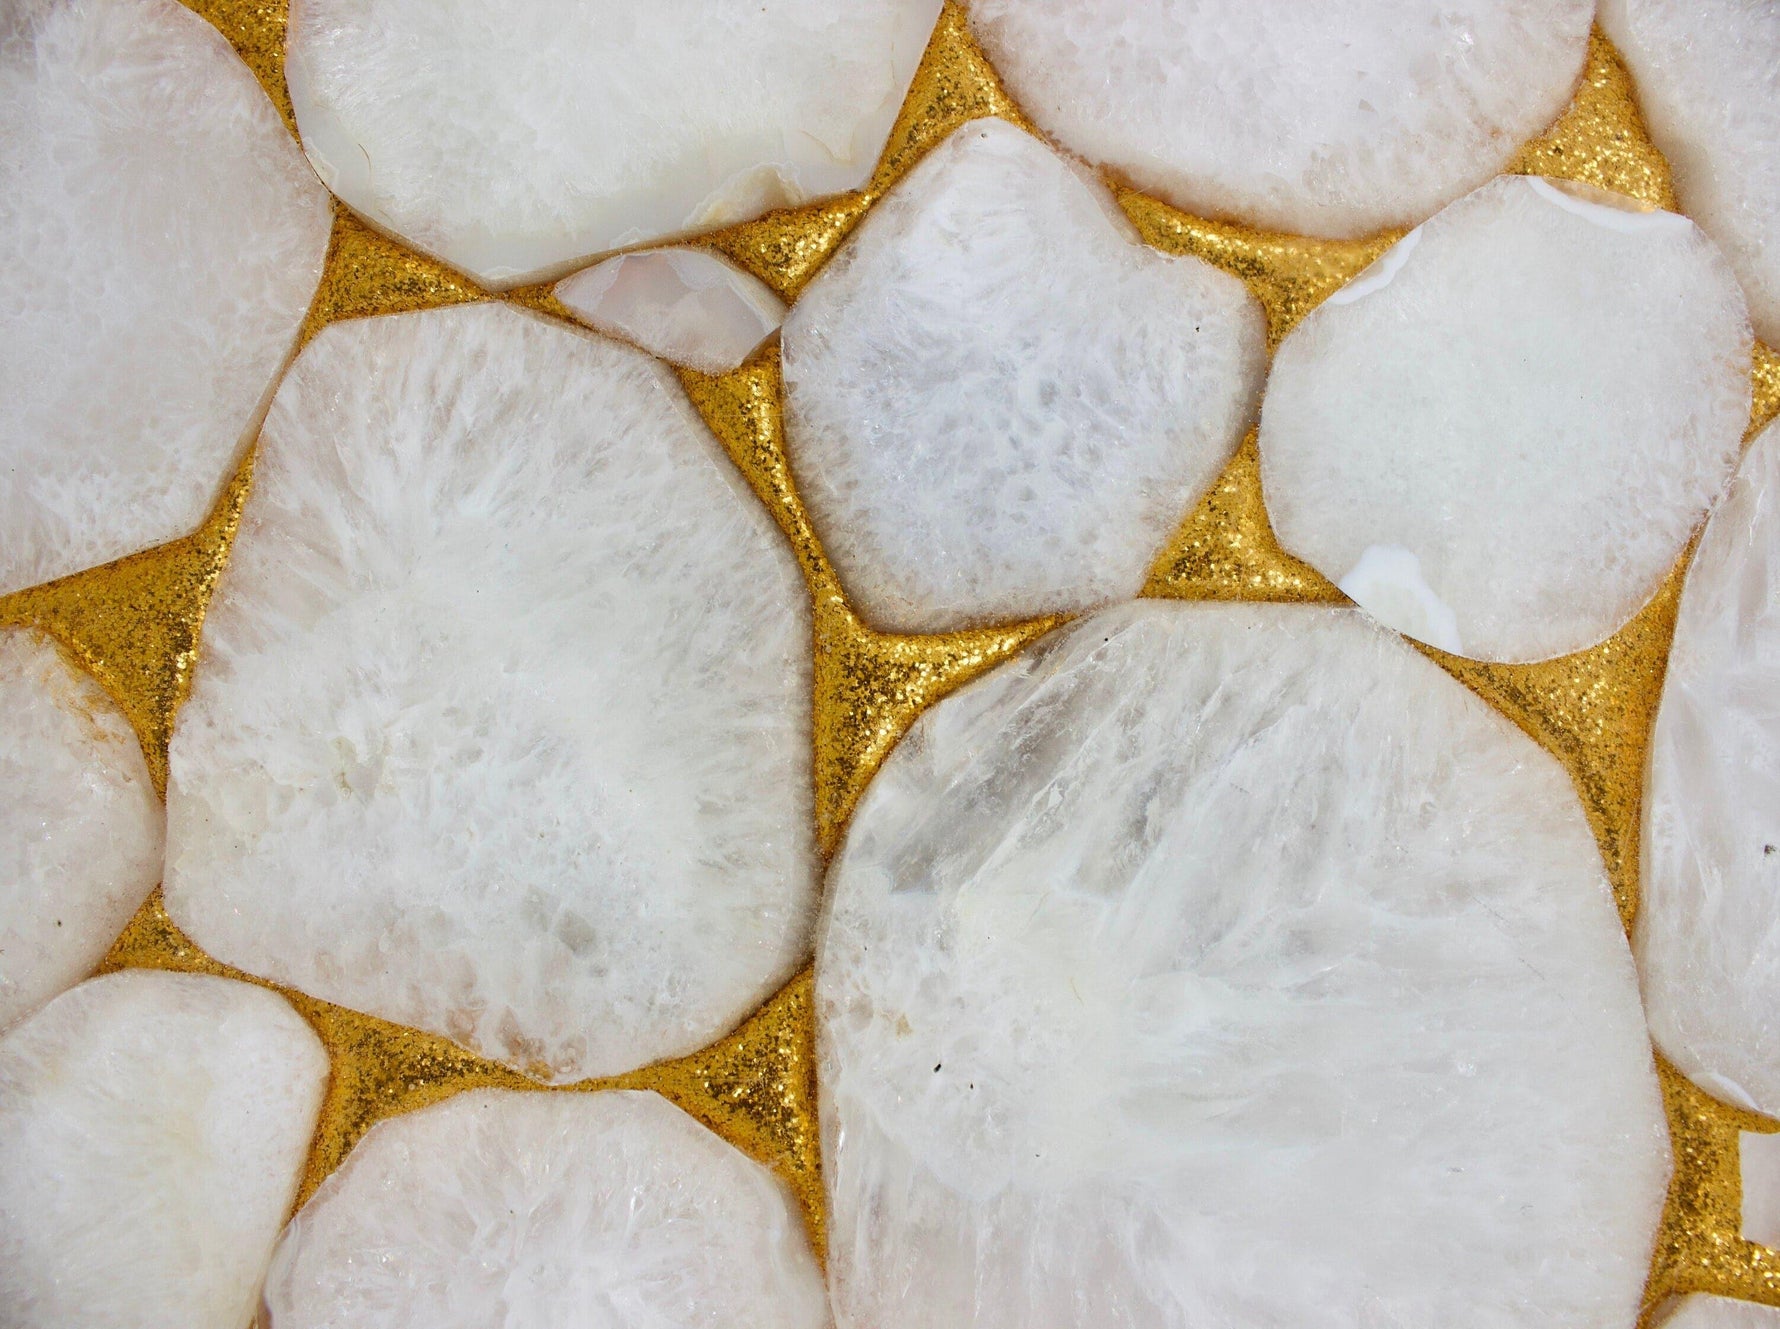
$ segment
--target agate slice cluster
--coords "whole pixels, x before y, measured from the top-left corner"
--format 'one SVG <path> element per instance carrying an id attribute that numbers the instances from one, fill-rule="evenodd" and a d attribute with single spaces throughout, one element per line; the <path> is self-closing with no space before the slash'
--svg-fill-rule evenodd
<path id="1" fill-rule="evenodd" d="M 1772 612 L 1780 425 L 1748 446 L 1752 334 L 1780 338 L 1780 17 L 1743 0 L 1603 0 L 1599 19 L 1629 64 L 1688 217 L 1554 180 L 1496 176 L 1571 98 L 1591 42 L 1589 0 L 1338 0 L 1288 11 L 1225 0 L 976 0 L 962 15 L 1032 122 L 969 121 L 890 187 L 792 303 L 700 242 L 703 231 L 870 184 L 937 19 L 939 0 L 717 4 L 678 0 L 292 0 L 286 69 L 297 138 L 216 30 L 171 0 L 20 0 L 0 40 L 0 596 L 191 532 L 255 439 L 253 484 L 169 754 L 165 815 L 128 719 L 61 643 L 20 627 L 0 644 L 0 1325 L 299 1329 L 737 1323 L 769 1329 L 1456 1325 L 1618 1329 L 1636 1320 L 1672 1162 L 1650 1041 L 1700 1087 L 1753 1111 L 1780 1116 L 1779 652 Z M 810 592 L 786 539 L 689 402 L 685 384 L 778 357 L 790 473 L 851 610 L 880 632 L 930 634 L 1056 615 L 1074 620 L 926 712 L 876 774 L 825 872 L 813 836 Z M 1629 948 L 1593 835 L 1563 768 L 1430 658 L 1533 663 L 1598 646 L 1648 605 L 1711 514 L 1686 583 L 1651 758 L 1635 946 Z M 711 1045 L 813 956 L 827 1222 L 822 1256 L 785 1181 L 658 1095 L 588 1084 Z M 1343 607 L 1136 601 L 1158 556 L 1252 430 L 1278 540 L 1355 602 Z M 312 1019 L 326 1002 L 432 1033 L 529 1077 L 536 1091 L 474 1090 L 376 1124 L 325 1181 L 307 1163 L 313 1135 L 343 1112 Z M 1117 202 L 1125 184 L 1215 221 L 1322 237 L 1401 237 L 1295 328 L 1276 327 L 1236 276 L 1144 245 Z M 541 282 L 584 329 L 509 300 L 338 323 L 296 344 L 341 207 L 493 292 Z M 95 969 L 158 881 L 171 919 L 235 977 Z M 1744 1237 L 1780 1244 L 1780 1137 L 1752 1118 L 1740 1141 Z M 1673 1314 L 1682 1329 L 1766 1329 L 1780 1312 L 1696 1296 Z"/>

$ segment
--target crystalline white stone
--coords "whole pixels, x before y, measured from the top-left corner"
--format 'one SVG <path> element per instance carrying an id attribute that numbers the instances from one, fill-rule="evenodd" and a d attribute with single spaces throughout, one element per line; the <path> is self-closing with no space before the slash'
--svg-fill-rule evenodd
<path id="1" fill-rule="evenodd" d="M 1780 707 L 1780 605 L 1774 594 L 1780 550 L 1780 425 L 1770 425 L 1753 443 L 1723 504 L 1714 512 L 1687 578 L 1651 746 L 1641 860 L 1643 881 L 1636 944 L 1653 1039 L 1683 1072 L 1720 1096 L 1772 1115 L 1780 1112 L 1780 1029 L 1773 1017 L 1780 994 Z"/>
<path id="2" fill-rule="evenodd" d="M 470 1329 L 583 1325 L 631 1329 L 732 1325 L 761 1329 L 823 1329 L 828 1323 L 822 1280 L 790 1194 L 771 1173 L 654 1093 L 537 1094 L 479 1090 L 376 1125 L 286 1229 L 268 1279 L 265 1299 L 273 1329 Z"/>
<path id="3" fill-rule="evenodd" d="M 326 195 L 251 74 L 216 29 L 173 0 L 13 0 L 0 15 L 0 427 L 0 594 L 76 571 L 187 533 L 208 511 L 287 354 L 320 274 L 332 216 Z"/>
<path id="4" fill-rule="evenodd" d="M 1780 344 L 1780 7 L 1763 0 L 1601 0 L 1599 20 L 1636 75 L 1638 101 L 1653 138 L 1670 163 L 1681 204 L 1722 247 L 1744 286 L 1757 332 L 1770 343 Z"/>
<path id="5" fill-rule="evenodd" d="M 1698 228 L 1672 213 L 1636 211 L 1617 196 L 1506 176 L 1453 204 L 1405 238 L 1353 284 L 1366 293 L 1319 306 L 1278 348 L 1262 409 L 1260 444 L 1267 509 L 1283 546 L 1325 573 L 1384 623 L 1435 645 L 1481 659 L 1530 662 L 1585 648 L 1614 633 L 1648 600 L 1729 478 L 1748 419 L 1750 332 L 1741 295 L 1725 261 Z"/>
<path id="6" fill-rule="evenodd" d="M 1774 1248 L 1780 1248 L 1780 1133 L 1742 1131 L 1739 1135 L 1740 1177 L 1742 1194 L 1741 1233 L 1746 1239 Z"/>
<path id="7" fill-rule="evenodd" d="M 1684 1298 L 1674 1314 L 1661 1322 L 1661 1329 L 1780 1329 L 1780 1309 L 1746 1301 L 1709 1295 L 1692 1295 Z"/>
<path id="8" fill-rule="evenodd" d="M 129 970 L 94 979 L 65 993 L 0 1039 L 0 1320 L 11 1329 L 240 1329 L 252 1319 L 269 1257 L 295 1192 L 328 1075 L 327 1058 L 315 1034 L 281 997 L 262 988 L 218 978 Z"/>
<path id="9" fill-rule="evenodd" d="M 740 365 L 779 325 L 785 314 L 785 304 L 763 283 L 710 252 L 688 249 L 668 249 L 620 254 L 557 284 L 555 297 L 596 330 L 629 339 L 655 355 L 709 374 L 723 373 Z"/>
<path id="10" fill-rule="evenodd" d="M 979 36 L 1026 112 L 1073 151 L 1117 169 L 1139 186 L 1200 215 L 1232 217 L 1266 227 L 1314 235 L 1353 236 L 1413 222 L 1504 168 L 1522 142 L 1547 126 L 1567 103 L 1585 58 L 1593 0 L 1323 0 L 1303 6 L 1239 0 L 972 0 L 970 11 Z"/>
<path id="11" fill-rule="evenodd" d="M 1265 324 L 1257 301 L 1238 280 L 1194 258 L 1162 255 L 1142 245 L 1103 187 L 1035 139 L 1000 120 L 980 120 L 960 128 L 888 196 L 800 298 L 782 331 L 790 459 L 825 546 L 862 611 L 881 628 L 932 632 L 976 621 L 1081 610 L 1135 594 L 1160 546 L 1232 452 L 1252 414 L 1264 369 Z"/>
<path id="12" fill-rule="evenodd" d="M 1624 1327 L 1636 1317 L 1671 1160 L 1629 952 L 1580 803 L 1556 762 L 1406 644 L 1349 609 L 1142 602 L 1089 617 L 938 705 L 904 738 L 864 796 L 832 872 L 816 972 L 831 1281 L 842 1329 L 1263 1325 Z"/>
<path id="13" fill-rule="evenodd" d="M 203 662 L 172 742 L 166 894 L 172 916 L 214 956 L 323 998 L 446 1035 L 555 1081 L 615 1072 L 704 1046 L 788 978 L 805 953 L 814 894 L 807 599 L 790 549 L 688 404 L 671 372 L 638 351 L 501 306 L 487 305 L 335 325 L 317 337 L 289 372 L 267 418 L 244 522 L 204 628 Z"/>
<path id="14" fill-rule="evenodd" d="M 132 728 L 94 681 L 65 662 L 47 639 L 20 628 L 0 633 L 0 865 L 0 1030 L 87 976 L 161 877 L 164 815 Z"/>
<path id="15" fill-rule="evenodd" d="M 574 260 L 620 246 L 719 225 L 864 183 L 883 146 L 940 8 L 939 0 L 778 0 L 773 5 L 713 0 L 508 0 L 493 8 L 484 0 L 295 0 L 291 7 L 286 73 L 303 142 L 324 181 L 350 206 L 411 242 L 495 286 L 542 277 Z"/>

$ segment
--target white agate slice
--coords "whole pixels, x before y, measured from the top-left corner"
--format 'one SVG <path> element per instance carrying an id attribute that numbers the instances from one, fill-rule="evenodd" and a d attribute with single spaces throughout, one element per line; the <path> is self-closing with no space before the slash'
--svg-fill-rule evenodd
<path id="1" fill-rule="evenodd" d="M 12 1329 L 241 1329 L 252 1320 L 269 1257 L 295 1194 L 329 1071 L 318 1037 L 280 996 L 260 988 L 220 978 L 130 970 L 91 980 L 67 992 L 0 1039 L 0 1322 Z"/>
<path id="2" fill-rule="evenodd" d="M 1234 449 L 1251 417 L 1265 367 L 1265 316 L 1242 282 L 1195 258 L 1162 255 L 1144 246 L 1098 181 L 1003 120 L 979 120 L 960 128 L 895 188 L 800 298 L 782 331 L 790 460 L 818 531 L 857 606 L 879 628 L 920 632 L 1092 607 L 1136 594 L 1157 552 Z"/>
<path id="3" fill-rule="evenodd" d="M 161 877 L 164 817 L 134 731 L 96 682 L 67 663 L 47 638 L 23 629 L 0 630 L 0 1030 L 87 976 Z"/>
<path id="4" fill-rule="evenodd" d="M 1523 141 L 1544 129 L 1567 104 L 1585 59 L 1593 0 L 1330 0 L 1284 5 L 1249 0 L 971 0 L 971 18 L 991 57 L 1026 111 L 1068 148 L 1119 171 L 1140 187 L 1197 214 L 1230 217 L 1280 231 L 1349 237 L 1412 223 L 1505 167 Z"/>
<path id="5" fill-rule="evenodd" d="M 1279 346 L 1262 409 L 1260 443 L 1267 508 L 1280 540 L 1387 625 L 1444 649 L 1480 659 L 1530 662 L 1576 651 L 1607 638 L 1638 611 L 1670 569 L 1731 475 L 1748 418 L 1750 334 L 1741 293 L 1716 247 L 1685 218 L 1536 178 L 1504 176 L 1440 212 L 1304 320 Z"/>
<path id="6" fill-rule="evenodd" d="M 1773 1248 L 1780 1248 L 1780 1133 L 1742 1131 L 1739 1135 L 1740 1177 L 1742 1196 L 1740 1228 L 1743 1238 Z"/>
<path id="7" fill-rule="evenodd" d="M 654 1093 L 534 1094 L 483 1090 L 377 1124 L 286 1229 L 266 1284 L 271 1329 L 475 1329 L 498 1325 L 527 1329 L 577 1325 L 638 1329 L 731 1325 L 760 1329 L 823 1329 L 828 1323 L 822 1280 L 793 1200 L 773 1174 Z"/>
<path id="8" fill-rule="evenodd" d="M 1682 1072 L 1722 1099 L 1780 1115 L 1780 1027 L 1773 1017 L 1780 995 L 1780 605 L 1774 596 L 1780 555 L 1780 425 L 1770 425 L 1753 443 L 1724 502 L 1711 519 L 1685 583 L 1661 704 L 1653 729 L 1644 811 L 1641 902 L 1635 939 L 1654 1041 Z"/>
<path id="9" fill-rule="evenodd" d="M 1601 0 L 1599 20 L 1636 75 L 1638 102 L 1655 142 L 1670 163 L 1681 204 L 1721 246 L 1745 288 L 1756 332 L 1770 343 L 1780 345 L 1780 7 L 1769 0 Z"/>
<path id="10" fill-rule="evenodd" d="M 1660 1329 L 1780 1329 L 1780 1308 L 1718 1296 L 1697 1294 L 1685 1297 L 1672 1315 L 1660 1322 Z"/>
<path id="11" fill-rule="evenodd" d="M 172 743 L 166 896 L 173 918 L 213 956 L 323 998 L 438 1033 L 552 1081 L 615 1073 L 698 1048 L 725 1032 L 790 975 L 805 954 L 814 894 L 807 599 L 789 547 L 692 410 L 671 372 L 640 352 L 497 304 L 337 324 L 313 341 L 288 374 L 267 418 L 243 526 L 204 628 L 203 663 Z"/>
<path id="12" fill-rule="evenodd" d="M 778 0 L 768 6 L 748 0 L 502 0 L 293 0 L 286 70 L 303 144 L 328 187 L 369 220 L 495 287 L 543 277 L 573 261 L 621 246 L 721 225 L 864 183 L 876 163 L 940 9 L 939 0 Z"/>
<path id="13" fill-rule="evenodd" d="M 319 276 L 331 224 L 330 202 L 254 78 L 215 28 L 173 0 L 9 0 L 0 20 L 0 594 L 59 577 L 183 535 L 199 524 L 217 495 L 290 349 Z"/>
<path id="14" fill-rule="evenodd" d="M 1141 602 L 1091 616 L 940 703 L 897 746 L 861 801 L 834 867 L 816 971 L 831 1282 L 841 1329 L 1211 1326 L 1543 1326 L 1619 1329 L 1636 1319 L 1671 1160 L 1630 956 L 1592 836 L 1573 790 L 1552 758 L 1419 654 L 1351 609 Z"/>
<path id="15" fill-rule="evenodd" d="M 708 374 L 721 374 L 737 367 L 781 324 L 786 306 L 765 284 L 714 254 L 695 249 L 666 249 L 621 254 L 565 279 L 554 288 L 554 295 L 578 317 L 599 331 L 630 340 L 656 356 Z"/>

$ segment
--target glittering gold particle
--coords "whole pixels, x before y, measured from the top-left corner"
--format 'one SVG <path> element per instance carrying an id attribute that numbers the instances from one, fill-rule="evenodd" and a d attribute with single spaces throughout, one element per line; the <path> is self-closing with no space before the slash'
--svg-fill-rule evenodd
<path id="1" fill-rule="evenodd" d="M 877 633 L 855 615 L 796 494 L 782 429 L 779 349 L 772 345 L 733 374 L 680 373 L 687 393 L 790 541 L 806 577 L 813 607 L 813 743 L 818 843 L 831 853 L 869 776 L 922 710 L 1056 625 L 1055 619 L 934 636 Z M 134 724 L 158 786 L 165 786 L 167 736 L 191 682 L 205 609 L 222 568 L 252 479 L 250 454 L 202 528 L 186 539 L 0 600 L 0 623 L 40 627 L 97 678 Z M 1425 651 L 1556 755 L 1575 779 L 1628 924 L 1636 907 L 1638 828 L 1645 752 L 1686 566 L 1684 557 L 1633 623 L 1594 649 L 1535 665 L 1488 665 Z M 561 1090 L 654 1088 L 779 1174 L 798 1196 L 819 1253 L 824 1227 L 815 1103 L 812 981 L 804 972 L 730 1036 L 693 1056 Z M 948 1 L 876 171 L 863 189 L 713 233 L 696 242 L 726 255 L 792 300 L 874 204 L 922 155 L 965 120 L 993 114 L 1030 128 L 971 36 L 963 8 Z M 1659 1062 L 1676 1163 L 1646 1294 L 1646 1320 L 1670 1294 L 1700 1290 L 1780 1304 L 1780 1255 L 1741 1239 L 1737 1132 L 1775 1125 L 1715 1101 Z M 521 1074 L 439 1038 L 281 989 L 318 1031 L 330 1055 L 332 1078 L 298 1197 L 305 1200 L 375 1122 L 475 1087 L 540 1088 Z M 1178 598 L 1339 602 L 1340 592 L 1278 546 L 1266 517 L 1252 432 L 1155 562 L 1145 594 Z M 1147 242 L 1166 252 L 1195 254 L 1244 279 L 1266 308 L 1271 345 L 1395 240 L 1394 231 L 1358 241 L 1321 241 L 1195 218 L 1112 181 L 1119 203 Z M 1609 43 L 1596 32 L 1575 100 L 1553 126 L 1522 149 L 1511 169 L 1579 180 L 1664 207 L 1675 205 L 1668 169 L 1645 133 L 1627 71 Z M 333 239 L 303 341 L 330 322 L 492 298 L 470 279 L 384 235 L 337 205 Z M 295 131 L 282 69 L 287 0 L 185 0 L 230 39 Z M 213 973 L 258 982 L 207 957 L 167 917 L 157 891 L 117 941 L 100 968 L 135 966 Z M 1780 412 L 1780 354 L 1756 346 L 1752 431 Z M 566 316 L 546 282 L 499 297 L 547 315 Z"/>

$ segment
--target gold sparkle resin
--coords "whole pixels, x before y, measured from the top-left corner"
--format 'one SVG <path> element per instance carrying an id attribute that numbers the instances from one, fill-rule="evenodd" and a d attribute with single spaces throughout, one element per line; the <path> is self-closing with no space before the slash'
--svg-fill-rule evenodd
<path id="1" fill-rule="evenodd" d="M 479 1086 L 557 1092 L 644 1087 L 661 1093 L 783 1177 L 802 1205 L 818 1254 L 825 1248 L 817 1130 L 812 979 L 806 970 L 727 1038 L 696 1054 L 618 1077 L 551 1090 L 446 1040 L 277 988 L 318 1031 L 330 1055 L 331 1081 L 297 1200 L 305 1200 L 375 1122 Z M 811 593 L 816 832 L 824 854 L 831 853 L 869 776 L 923 710 L 1058 624 L 1054 619 L 933 636 L 878 633 L 854 613 L 799 500 L 786 454 L 777 345 L 728 375 L 679 374 L 688 395 L 793 546 Z M 249 452 L 204 526 L 185 539 L 0 600 L 0 623 L 39 627 L 103 685 L 135 726 L 158 786 L 165 786 L 167 740 L 196 665 L 202 621 L 252 483 Z M 1637 848 L 1644 762 L 1687 560 L 1683 557 L 1635 620 L 1598 647 L 1537 665 L 1486 665 L 1424 650 L 1558 757 L 1576 782 L 1628 926 L 1637 906 Z M 963 8 L 947 2 L 878 167 L 863 189 L 715 232 L 693 242 L 725 255 L 792 301 L 866 213 L 923 154 L 965 120 L 991 114 L 1031 129 L 971 36 Z M 1676 1162 L 1646 1290 L 1646 1322 L 1672 1294 L 1701 1291 L 1780 1304 L 1780 1255 L 1741 1238 L 1737 1132 L 1777 1125 L 1712 1099 L 1658 1060 Z M 1158 557 L 1144 594 L 1187 599 L 1341 602 L 1339 590 L 1277 545 L 1263 505 L 1258 454 L 1252 432 Z M 1111 180 L 1116 198 L 1145 241 L 1166 252 L 1198 255 L 1246 281 L 1267 311 L 1270 345 L 1398 238 L 1395 231 L 1356 241 L 1319 241 L 1193 217 Z M 1581 181 L 1673 208 L 1669 169 L 1646 135 L 1624 62 L 1597 31 L 1574 100 L 1549 130 L 1524 146 L 1511 168 Z M 373 229 L 339 204 L 323 276 L 300 341 L 334 321 L 500 298 L 551 317 L 567 315 L 545 283 L 493 297 L 468 278 Z M 287 0 L 184 0 L 231 41 L 295 131 L 283 70 Z M 157 891 L 110 950 L 100 971 L 132 966 L 210 973 L 261 983 L 206 956 L 168 919 Z M 1756 345 L 1751 433 L 1780 412 L 1780 355 Z"/>

